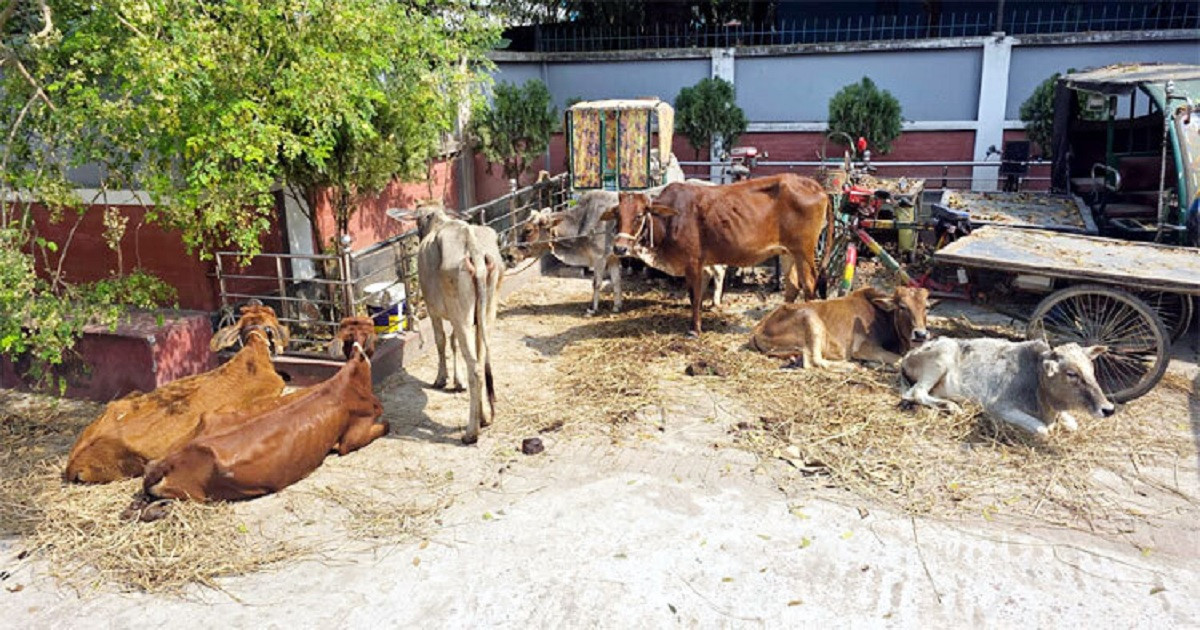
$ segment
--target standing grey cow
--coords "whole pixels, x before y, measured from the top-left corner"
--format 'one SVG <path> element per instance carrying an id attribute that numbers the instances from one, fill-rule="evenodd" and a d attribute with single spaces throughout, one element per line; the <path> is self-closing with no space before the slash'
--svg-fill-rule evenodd
<path id="1" fill-rule="evenodd" d="M 540 256 L 548 251 L 564 264 L 591 268 L 593 275 L 593 294 L 592 305 L 586 312 L 589 316 L 598 312 L 600 290 L 605 274 L 610 277 L 614 293 L 613 312 L 620 312 L 622 301 L 620 258 L 613 254 L 612 242 L 615 237 L 615 221 L 600 221 L 599 216 L 618 203 L 617 192 L 596 190 L 583 193 L 575 206 L 556 212 L 547 208 L 533 212 L 517 231 L 517 241 L 512 248 L 518 259 Z M 714 279 L 713 300 L 714 306 L 720 306 L 726 269 L 723 264 L 704 268 L 705 277 Z M 699 180 L 687 180 L 691 183 L 708 184 Z"/>
<path id="2" fill-rule="evenodd" d="M 449 218 L 440 207 L 424 207 L 417 212 L 418 231 L 421 239 L 418 249 L 418 275 L 438 350 L 439 364 L 434 387 L 444 387 L 447 383 L 446 333 L 443 328 L 443 320 L 448 320 L 452 328 L 451 353 L 461 350 L 467 369 L 470 406 L 469 424 L 462 438 L 464 444 L 477 442 L 480 428 L 489 424 L 494 417 L 495 392 L 490 360 L 488 329 L 494 324 L 503 265 L 496 232 L 488 227 L 470 225 L 460 220 Z M 450 389 L 456 389 L 459 383 L 456 357 L 451 356 L 453 375 Z M 489 405 L 486 414 L 483 403 L 483 389 L 486 384 Z M 474 326 L 474 344 L 469 343 L 467 331 Z"/>
<path id="3" fill-rule="evenodd" d="M 1043 340 L 1019 342 L 988 338 L 970 339 L 939 338 L 908 353 L 901 361 L 902 376 L 914 384 L 901 396 L 904 400 L 928 406 L 959 409 L 954 400 L 973 400 L 981 404 L 988 415 L 1041 435 L 1048 435 L 1049 427 L 1060 421 L 1068 431 L 1075 431 L 1079 426 L 1069 410 L 1083 407 L 1098 416 L 1111 416 L 1115 411 L 1115 405 L 1108 400 L 1096 380 L 1092 360 L 1107 350 L 1104 346 L 1082 347 L 1073 342 L 1052 348 Z"/>

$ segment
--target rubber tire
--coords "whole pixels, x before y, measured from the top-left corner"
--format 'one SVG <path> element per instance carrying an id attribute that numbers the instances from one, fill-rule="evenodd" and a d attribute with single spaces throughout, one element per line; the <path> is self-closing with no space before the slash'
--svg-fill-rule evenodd
<path id="1" fill-rule="evenodd" d="M 1084 284 L 1068 287 L 1050 294 L 1038 304 L 1028 322 L 1026 335 L 1029 340 L 1042 338 L 1042 319 L 1057 305 L 1067 300 L 1085 295 L 1099 295 L 1122 303 L 1132 308 L 1144 322 L 1149 325 L 1155 336 L 1155 363 L 1142 379 L 1131 387 L 1113 391 L 1102 381 L 1099 383 L 1111 400 L 1122 403 L 1135 399 L 1147 393 L 1160 381 L 1168 366 L 1169 360 L 1169 332 L 1153 309 L 1141 299 L 1126 291 L 1109 286 Z M 1100 339 L 1084 339 L 1082 345 L 1087 346 L 1106 342 Z M 1051 345 L 1057 345 L 1070 340 L 1049 338 Z"/>

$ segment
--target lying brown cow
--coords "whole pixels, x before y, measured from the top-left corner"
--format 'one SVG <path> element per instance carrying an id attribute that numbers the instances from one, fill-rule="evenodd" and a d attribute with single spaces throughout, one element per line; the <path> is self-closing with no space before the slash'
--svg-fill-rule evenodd
<path id="1" fill-rule="evenodd" d="M 653 202 L 645 193 L 622 193 L 617 206 L 609 210 L 601 219 L 617 218 L 618 234 L 614 240 L 613 253 L 622 256 L 631 254 L 651 265 L 673 275 L 685 276 L 691 296 L 692 314 L 691 334 L 698 335 L 701 329 L 700 309 L 704 283 L 703 268 L 708 265 L 752 266 L 781 253 L 790 254 L 795 262 L 787 278 L 785 298 L 793 302 L 802 290 L 807 298 L 815 297 L 817 280 L 816 249 L 821 230 L 827 223 L 830 205 L 824 189 L 814 180 L 792 174 L 783 174 L 720 186 L 699 186 L 682 183 L 669 184 Z"/>
<path id="2" fill-rule="evenodd" d="M 365 446 L 389 431 L 387 422 L 376 422 L 384 410 L 372 390 L 370 357 L 374 352 L 375 332 L 371 320 L 359 317 L 343 319 L 334 347 L 349 358 L 340 370 L 325 382 L 279 399 L 275 405 L 251 411 L 246 418 L 227 431 L 201 436 L 169 455 L 148 465 L 143 483 L 144 494 L 155 499 L 206 500 L 240 500 L 276 492 L 304 478 L 319 467 L 331 450 L 343 456 Z"/>
<path id="3" fill-rule="evenodd" d="M 72 448 L 64 474 L 66 481 L 100 483 L 142 475 L 146 462 L 165 456 L 199 434 L 201 414 L 225 408 L 241 408 L 258 400 L 277 398 L 284 387 L 284 382 L 274 371 L 270 355 L 284 349 L 289 335 L 270 307 L 254 304 L 242 307 L 239 322 L 217 331 L 209 346 L 215 351 L 232 345 L 240 339 L 244 347 L 225 364 L 211 371 L 171 382 L 149 393 L 129 397 L 109 403 L 102 415 L 84 430 Z"/>
<path id="4" fill-rule="evenodd" d="M 785 304 L 768 314 L 754 329 L 750 344 L 755 349 L 771 356 L 798 357 L 804 366 L 847 368 L 845 361 L 851 359 L 895 364 L 903 354 L 927 339 L 926 318 L 928 290 L 899 287 L 891 296 L 873 288 L 860 289 L 846 297 L 800 304 Z"/>

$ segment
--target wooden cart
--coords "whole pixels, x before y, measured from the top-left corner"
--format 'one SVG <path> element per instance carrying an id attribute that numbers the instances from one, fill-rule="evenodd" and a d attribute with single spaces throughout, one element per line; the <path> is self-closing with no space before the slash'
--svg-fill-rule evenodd
<path id="1" fill-rule="evenodd" d="M 1145 394 L 1159 382 L 1167 368 L 1172 339 L 1182 334 L 1192 317 L 1192 296 L 1200 295 L 1200 253 L 1193 249 L 1050 231 L 986 226 L 934 253 L 935 262 L 962 267 L 1012 273 L 1028 281 L 1043 280 L 1050 293 L 1036 306 L 1025 330 L 1028 338 L 1046 338 L 1052 345 L 1074 341 L 1083 345 L 1106 345 L 1110 350 L 1096 360 L 1097 380 L 1114 401 L 1124 402 Z"/>

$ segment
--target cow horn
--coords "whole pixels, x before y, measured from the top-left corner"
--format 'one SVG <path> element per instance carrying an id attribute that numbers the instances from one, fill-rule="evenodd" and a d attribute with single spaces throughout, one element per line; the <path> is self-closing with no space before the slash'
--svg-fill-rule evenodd
<path id="1" fill-rule="evenodd" d="M 238 324 L 234 324 L 222 328 L 215 333 L 210 342 L 210 350 L 214 352 L 231 346 L 238 340 L 240 332 L 240 328 Z"/>

